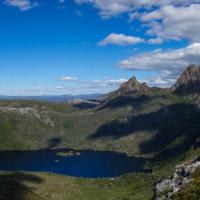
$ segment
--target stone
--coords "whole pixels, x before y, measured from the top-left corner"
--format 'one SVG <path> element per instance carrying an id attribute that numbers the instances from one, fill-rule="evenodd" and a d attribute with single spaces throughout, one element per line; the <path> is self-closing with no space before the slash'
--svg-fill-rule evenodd
<path id="1" fill-rule="evenodd" d="M 186 162 L 176 166 L 173 173 L 170 177 L 163 180 L 156 184 L 155 189 L 155 200 L 161 200 L 168 199 L 170 200 L 172 196 L 174 193 L 179 191 L 180 189 L 191 181 L 191 175 L 200 165 L 199 157 L 197 157 L 192 160 L 188 162 Z M 171 190 L 165 194 L 164 193 L 169 190 Z"/>
<path id="2" fill-rule="evenodd" d="M 191 65 L 187 67 L 180 76 L 176 83 L 175 84 L 172 88 L 172 90 L 178 93 L 197 92 L 199 92 L 200 90 L 200 66 L 192 65 Z"/>

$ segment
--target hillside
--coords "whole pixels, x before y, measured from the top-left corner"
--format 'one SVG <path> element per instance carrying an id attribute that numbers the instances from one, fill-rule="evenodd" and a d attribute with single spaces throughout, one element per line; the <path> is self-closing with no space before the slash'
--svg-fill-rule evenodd
<path id="1" fill-rule="evenodd" d="M 72 103 L 68 104 L 65 103 L 61 104 L 40 102 L 11 100 L 9 101 L 0 101 L 0 112 L 2 116 L 0 120 L 1 130 L 1 150 L 39 149 L 52 147 L 70 147 L 79 149 L 86 148 L 102 150 L 112 150 L 125 152 L 131 155 L 150 155 L 155 153 L 170 145 L 181 137 L 187 137 L 187 134 L 192 135 L 191 130 L 195 124 L 197 130 L 196 122 L 199 118 L 198 108 L 200 100 L 199 93 L 190 93 L 182 95 L 173 92 L 176 90 L 149 88 L 145 83 L 139 83 L 134 77 L 124 84 L 117 90 L 110 94 L 101 104 L 94 104 L 90 107 L 86 107 Z M 184 85 L 183 76 L 187 87 L 194 87 L 194 83 L 193 79 L 196 80 L 196 74 L 189 73 L 194 67 L 189 66 L 181 75 L 174 87 L 178 89 L 178 85 Z M 151 149 L 151 146 L 156 146 L 157 149 Z"/>
<path id="2" fill-rule="evenodd" d="M 112 151 L 125 152 L 130 155 L 141 156 L 146 159 L 146 163 L 145 167 L 151 173 L 143 174 L 144 178 L 149 180 L 148 187 L 148 196 L 153 196 L 152 185 L 157 181 L 164 177 L 168 176 L 172 173 L 174 166 L 183 161 L 200 154 L 200 94 L 198 78 L 200 74 L 199 67 L 195 66 L 189 66 L 181 75 L 173 87 L 168 89 L 151 88 L 144 83 L 139 83 L 134 77 L 124 84 L 117 90 L 108 95 L 101 103 L 91 108 L 78 107 L 72 103 L 70 104 L 65 103 L 61 104 L 30 101 L 0 101 L 0 150 L 21 150 L 40 149 L 64 147 L 70 147 L 76 149 L 108 150 Z M 105 182 L 97 181 L 97 187 L 93 188 L 83 187 L 87 190 L 97 191 L 100 184 L 105 184 L 105 188 L 110 186 L 112 192 L 116 192 L 116 199 L 123 199 L 116 190 L 122 190 L 117 187 L 124 182 L 125 186 L 128 180 L 121 178 L 119 182 L 115 182 L 114 186 L 108 181 Z M 132 188 L 128 188 L 134 191 L 141 190 L 141 193 L 145 190 L 144 183 L 137 178 L 137 184 Z M 137 199 L 136 193 L 135 195 L 126 190 L 127 199 Z M 131 174 L 131 180 L 135 180 L 136 174 Z M 88 198 L 84 197 L 84 199 L 93 199 L 89 195 Z M 149 199 L 147 196 L 139 199 Z M 77 187 L 82 187 L 79 182 Z M 73 199 L 81 199 L 81 197 L 77 197 Z M 48 181 L 52 178 L 47 177 Z"/>

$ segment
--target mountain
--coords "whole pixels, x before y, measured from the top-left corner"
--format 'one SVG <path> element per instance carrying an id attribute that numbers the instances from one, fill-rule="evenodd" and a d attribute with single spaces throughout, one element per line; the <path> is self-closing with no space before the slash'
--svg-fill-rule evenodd
<path id="1" fill-rule="evenodd" d="M 182 73 L 174 86 L 165 90 L 161 89 L 148 87 L 145 83 L 139 83 L 134 76 L 117 90 L 109 94 L 100 96 L 96 101 L 85 101 L 78 99 L 65 103 L 51 103 L 36 101 L 24 101 L 18 100 L 0 101 L 0 151 L 17 150 L 27 150 L 50 149 L 66 147 L 77 149 L 98 150 L 122 152 L 132 156 L 140 157 L 145 160 L 144 173 L 135 174 L 131 173 L 118 178 L 110 179 L 89 180 L 99 182 L 88 182 L 88 180 L 72 179 L 76 182 L 69 182 L 74 184 L 77 191 L 83 193 L 80 199 L 88 200 L 97 199 L 93 194 L 100 190 L 103 195 L 108 191 L 115 195 L 112 199 L 128 199 L 149 200 L 153 198 L 156 183 L 169 177 L 168 184 L 170 184 L 174 176 L 172 176 L 176 165 L 200 155 L 200 92 L 194 95 L 190 95 L 190 91 L 199 91 L 199 67 L 191 65 Z M 197 198 L 188 197 L 187 199 L 198 199 L 199 195 L 199 182 L 195 182 L 193 186 L 191 181 L 190 186 L 186 187 L 188 195 L 192 194 L 197 196 Z M 53 197 L 52 188 L 60 177 L 51 175 L 54 181 L 47 192 Z M 2 179 L 8 183 L 8 178 L 13 181 L 17 180 L 13 176 L 5 177 L 0 174 L 0 183 Z M 57 185 L 60 189 L 69 187 L 69 183 L 65 185 Z M 46 181 L 37 187 L 46 189 Z M 181 95 L 173 91 L 185 91 Z M 169 193 L 168 187 L 163 191 Z M 179 200 L 186 199 L 181 197 L 174 200 Z M 104 195 L 98 199 L 106 199 Z M 180 191 L 180 196 L 185 191 Z M 49 177 L 45 179 L 49 183 Z M 104 104 L 101 107 L 97 104 Z M 61 190 L 58 189 L 59 196 Z M 75 197 L 70 199 L 79 199 Z M 60 199 L 65 199 L 66 196 Z"/>
<path id="2" fill-rule="evenodd" d="M 51 102 L 55 103 L 55 102 L 59 103 L 71 101 L 76 99 L 89 100 L 96 99 L 101 94 L 81 94 L 79 95 L 51 95 L 35 96 L 8 96 L 0 95 L 0 100 L 33 100 L 42 101 Z"/>
<path id="3" fill-rule="evenodd" d="M 200 91 L 200 66 L 192 65 L 191 65 L 187 67 L 180 76 L 175 84 L 172 88 L 173 91 L 180 93 L 195 92 Z"/>
<path id="4" fill-rule="evenodd" d="M 148 94 L 151 90 L 151 88 L 146 85 L 148 84 L 144 83 L 141 83 L 137 81 L 136 77 L 133 77 L 126 82 L 121 85 L 120 88 L 115 91 L 110 93 L 105 100 L 106 102 L 112 99 L 114 99 L 121 96 L 129 94 Z"/>
<path id="5" fill-rule="evenodd" d="M 166 89 L 160 88 L 150 87 L 145 83 L 141 83 L 137 81 L 136 77 L 133 76 L 132 78 L 123 84 L 115 91 L 109 93 L 99 98 L 103 103 L 104 104 L 114 99 L 128 95 L 135 94 L 139 95 L 143 94 L 144 95 L 152 93 L 152 92 L 157 93 L 169 93 L 173 92 L 178 93 L 186 93 L 199 92 L 200 90 L 200 66 L 193 65 L 189 65 L 182 73 L 174 85 L 170 88 L 164 88 Z"/>

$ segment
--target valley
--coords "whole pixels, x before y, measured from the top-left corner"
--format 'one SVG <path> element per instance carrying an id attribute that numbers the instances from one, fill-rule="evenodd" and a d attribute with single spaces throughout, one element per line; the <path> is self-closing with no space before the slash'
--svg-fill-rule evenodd
<path id="1" fill-rule="evenodd" d="M 153 198 L 154 192 L 154 184 L 164 178 L 168 177 L 173 171 L 176 165 L 187 160 L 200 155 L 200 93 L 199 89 L 200 73 L 198 66 L 190 65 L 183 73 L 173 87 L 167 89 L 153 88 L 138 82 L 134 77 L 125 83 L 117 90 L 107 95 L 99 100 L 95 107 L 90 108 L 71 103 L 51 103 L 26 100 L 0 100 L 0 151 L 7 151 L 50 150 L 61 148 L 71 148 L 77 150 L 86 150 L 111 151 L 125 153 L 129 156 L 141 157 L 146 160 L 143 167 L 146 171 L 146 173 L 139 172 L 122 175 L 121 177 L 110 179 L 88 179 L 69 177 L 44 173 L 28 173 L 30 172 L 17 173 L 5 172 L 0 175 L 0 182 L 4 184 L 4 182 L 12 177 L 13 183 L 8 183 L 12 190 L 17 191 L 21 187 L 20 192 L 24 191 L 20 199 L 87 199 L 103 199 L 107 200 L 144 199 L 148 200 Z M 0 200 L 3 195 L 9 195 L 6 188 L 0 195 Z M 57 186 L 53 186 L 57 179 L 61 179 Z M 175 199 L 181 199 L 178 194 Z M 62 187 L 69 188 L 64 191 Z M 15 184 L 16 188 L 12 185 Z"/>

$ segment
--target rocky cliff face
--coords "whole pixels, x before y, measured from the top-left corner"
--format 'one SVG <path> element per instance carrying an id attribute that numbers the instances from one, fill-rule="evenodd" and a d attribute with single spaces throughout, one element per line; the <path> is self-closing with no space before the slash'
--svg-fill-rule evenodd
<path id="1" fill-rule="evenodd" d="M 33 119 L 40 120 L 38 121 L 42 122 L 47 125 L 51 127 L 55 127 L 54 123 L 50 118 L 48 115 L 48 112 L 44 110 L 40 111 L 37 109 L 29 107 L 0 107 L 0 112 L 9 113 L 14 113 L 25 116 L 31 117 Z"/>
<path id="2" fill-rule="evenodd" d="M 121 85 L 119 89 L 113 92 L 108 96 L 106 100 L 108 100 L 116 98 L 120 96 L 122 96 L 128 94 L 135 94 L 133 93 L 141 94 L 145 94 L 150 92 L 150 88 L 148 87 L 146 83 L 139 83 L 135 77 L 132 77 L 130 80 L 125 83 Z"/>
<path id="3" fill-rule="evenodd" d="M 170 88 L 163 89 L 159 88 L 161 91 L 171 92 L 180 93 L 187 93 L 200 92 L 200 66 L 193 65 L 189 65 L 183 72 L 180 76 L 175 84 Z M 119 89 L 106 95 L 103 99 L 102 102 L 106 103 L 111 100 L 116 98 L 122 96 L 129 94 L 147 94 L 151 92 L 154 88 L 149 87 L 146 83 L 141 83 L 137 81 L 135 77 L 132 77 L 130 80 L 123 84 L 121 86 Z"/>
<path id="4" fill-rule="evenodd" d="M 197 157 L 192 160 L 181 164 L 176 166 L 172 175 L 169 177 L 156 184 L 155 189 L 155 196 L 154 200 L 170 200 L 172 199 L 172 195 L 177 192 L 184 186 L 191 182 L 191 175 L 199 166 L 200 168 L 200 157 Z"/>
<path id="5" fill-rule="evenodd" d="M 172 88 L 173 91 L 180 93 L 195 92 L 200 91 L 200 66 L 192 65 L 190 65 L 190 66 L 186 68 L 184 72 L 181 74 L 179 78 L 175 84 Z"/>

